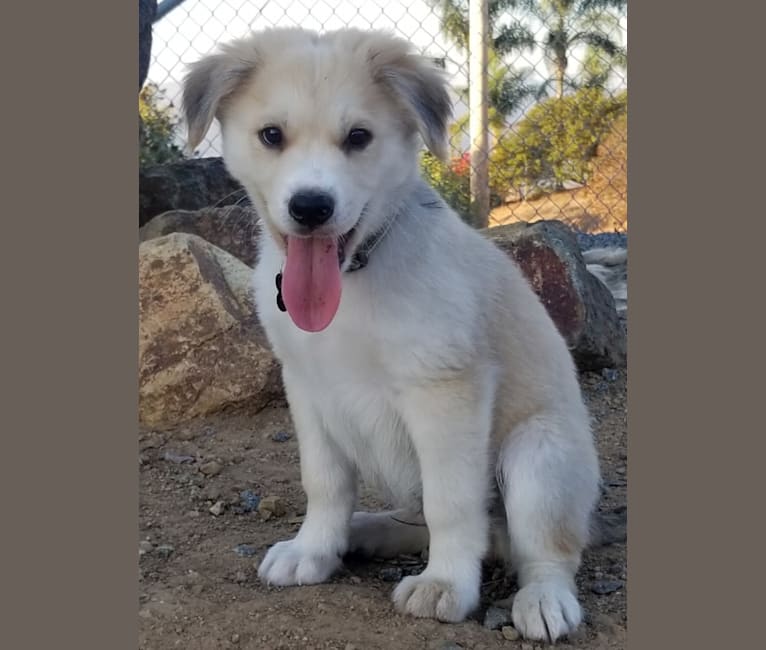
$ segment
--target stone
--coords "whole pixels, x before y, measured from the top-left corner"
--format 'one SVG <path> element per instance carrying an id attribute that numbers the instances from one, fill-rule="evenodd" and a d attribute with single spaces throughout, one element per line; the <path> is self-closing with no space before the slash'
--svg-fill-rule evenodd
<path id="1" fill-rule="evenodd" d="M 271 436 L 271 440 L 275 442 L 280 442 L 280 443 L 288 441 L 291 437 L 291 433 L 284 431 L 278 431 Z"/>
<path id="2" fill-rule="evenodd" d="M 257 554 L 257 550 L 254 546 L 247 544 L 238 544 L 234 549 L 236 554 L 242 557 L 253 557 Z"/>
<path id="3" fill-rule="evenodd" d="M 483 623 L 484 627 L 490 630 L 496 630 L 509 625 L 512 623 L 512 619 L 511 610 L 494 606 L 490 606 L 486 611 Z"/>
<path id="4" fill-rule="evenodd" d="M 615 592 L 623 588 L 624 584 L 621 580 L 606 580 L 596 580 L 591 584 L 590 589 L 594 594 L 601 595 L 607 595 Z"/>
<path id="5" fill-rule="evenodd" d="M 203 208 L 250 204 L 244 189 L 228 172 L 221 157 L 207 157 L 205 158 L 192 158 L 177 162 L 150 166 L 139 170 L 139 226 L 143 226 L 156 216 L 172 210 L 198 210 Z"/>
<path id="6" fill-rule="evenodd" d="M 150 541 L 146 540 L 139 541 L 139 555 L 144 555 L 153 551 L 154 547 Z"/>
<path id="7" fill-rule="evenodd" d="M 240 493 L 239 498 L 240 506 L 243 512 L 250 512 L 256 509 L 257 511 L 261 498 L 251 490 L 245 490 Z"/>
<path id="8" fill-rule="evenodd" d="M 203 464 L 199 468 L 201 472 L 207 476 L 214 476 L 218 475 L 222 471 L 222 466 L 220 462 L 214 461 L 210 461 Z"/>
<path id="9" fill-rule="evenodd" d="M 139 417 L 142 424 L 158 428 L 167 427 L 232 406 L 245 405 L 256 411 L 283 394 L 280 371 L 256 314 L 251 287 L 251 269 L 231 255 L 194 235 L 176 233 L 140 243 L 139 249 Z"/>
<path id="10" fill-rule="evenodd" d="M 520 635 L 518 631 L 512 626 L 503 626 L 501 629 L 502 636 L 507 640 L 511 641 L 515 641 L 519 639 Z"/>
<path id="11" fill-rule="evenodd" d="M 618 315 L 614 298 L 606 286 L 594 275 L 588 271 L 575 235 L 567 226 L 557 221 L 540 221 L 532 224 L 518 223 L 486 229 L 482 232 L 517 263 L 539 297 L 570 348 L 579 370 L 598 370 L 625 366 L 627 357 L 626 333 Z"/>
<path id="12" fill-rule="evenodd" d="M 155 550 L 156 554 L 164 559 L 168 559 L 172 554 L 175 550 L 173 546 L 168 544 L 163 544 L 157 546 Z"/>
<path id="13" fill-rule="evenodd" d="M 204 208 L 195 211 L 187 210 L 173 210 L 160 214 L 139 229 L 139 242 L 147 241 L 175 233 L 183 233 L 195 235 L 224 250 L 253 269 L 258 260 L 258 217 L 252 208 L 246 206 L 228 205 L 230 206 Z"/>
<path id="14" fill-rule="evenodd" d="M 223 513 L 225 509 L 225 505 L 223 501 L 217 501 L 214 505 L 209 508 L 210 513 L 215 516 L 219 516 Z"/>
<path id="15" fill-rule="evenodd" d="M 276 496 L 268 496 L 260 500 L 258 507 L 258 511 L 264 520 L 268 520 L 272 517 L 276 517 L 283 516 L 286 512 L 286 503 L 282 497 Z"/>
<path id="16" fill-rule="evenodd" d="M 403 575 L 402 567 L 385 567 L 379 571 L 379 577 L 382 581 L 387 582 L 397 582 L 402 579 Z"/>

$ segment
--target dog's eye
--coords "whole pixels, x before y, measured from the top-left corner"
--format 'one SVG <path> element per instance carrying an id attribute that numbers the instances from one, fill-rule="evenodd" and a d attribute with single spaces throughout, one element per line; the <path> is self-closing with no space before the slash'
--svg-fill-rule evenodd
<path id="1" fill-rule="evenodd" d="M 283 133 L 278 127 L 270 126 L 262 129 L 259 133 L 260 140 L 268 147 L 278 147 L 282 145 L 283 139 Z"/>
<path id="2" fill-rule="evenodd" d="M 349 150 L 360 150 L 365 148 L 372 139 L 372 135 L 368 130 L 360 128 L 355 128 L 350 131 L 344 143 L 344 147 Z"/>

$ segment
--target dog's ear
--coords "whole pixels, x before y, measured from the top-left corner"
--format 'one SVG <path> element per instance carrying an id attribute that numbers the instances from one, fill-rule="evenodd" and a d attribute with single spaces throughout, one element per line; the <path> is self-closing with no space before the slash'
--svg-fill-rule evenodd
<path id="1" fill-rule="evenodd" d="M 443 161 L 447 154 L 447 124 L 452 115 L 452 104 L 447 89 L 447 81 L 442 70 L 429 58 L 413 53 L 409 43 L 401 39 L 385 35 L 380 35 L 369 45 L 368 58 L 376 81 L 386 87 L 411 118 L 429 150 Z"/>
<path id="2" fill-rule="evenodd" d="M 251 76 L 257 64 L 257 56 L 256 49 L 252 41 L 240 40 L 222 47 L 220 52 L 203 58 L 191 66 L 183 84 L 183 109 L 188 128 L 187 149 L 191 151 L 201 142 L 210 127 L 214 118 L 220 115 L 220 110 L 224 102 Z"/>

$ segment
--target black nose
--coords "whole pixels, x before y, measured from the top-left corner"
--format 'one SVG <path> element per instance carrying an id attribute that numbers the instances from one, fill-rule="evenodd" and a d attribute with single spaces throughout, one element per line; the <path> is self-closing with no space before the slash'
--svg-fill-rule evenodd
<path id="1" fill-rule="evenodd" d="M 324 223 L 332 216 L 334 209 L 334 199 L 329 195 L 325 193 L 317 191 L 302 191 L 293 195 L 289 202 L 288 207 L 290 215 L 300 224 L 309 228 L 315 228 Z"/>

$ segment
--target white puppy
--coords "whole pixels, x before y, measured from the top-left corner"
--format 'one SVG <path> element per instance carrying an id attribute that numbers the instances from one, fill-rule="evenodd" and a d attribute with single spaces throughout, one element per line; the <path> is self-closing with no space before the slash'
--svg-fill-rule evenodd
<path id="1" fill-rule="evenodd" d="M 321 35 L 298 29 L 277 29 L 232 43 L 194 65 L 185 81 L 184 100 L 191 147 L 198 145 L 216 116 L 221 123 L 225 163 L 248 191 L 264 227 L 254 285 L 260 318 L 280 363 L 300 446 L 302 482 L 308 498 L 306 518 L 296 538 L 273 545 L 260 565 L 259 576 L 272 585 L 295 585 L 325 582 L 341 565 L 344 554 L 352 550 L 387 556 L 429 548 L 428 566 L 420 575 L 403 578 L 392 595 L 398 611 L 455 622 L 463 620 L 479 604 L 481 567 L 493 536 L 517 573 L 519 588 L 513 604 L 513 623 L 526 638 L 553 640 L 573 630 L 582 620 L 574 579 L 588 538 L 591 515 L 598 497 L 599 468 L 587 414 L 568 347 L 514 262 L 464 222 L 418 176 L 420 136 L 434 153 L 443 156 L 451 107 L 444 78 L 429 60 L 416 55 L 406 42 L 384 33 L 346 30 Z M 386 513 L 354 513 L 359 478 L 376 485 L 398 510 Z M 491 516 L 493 499 L 499 516 Z"/>

